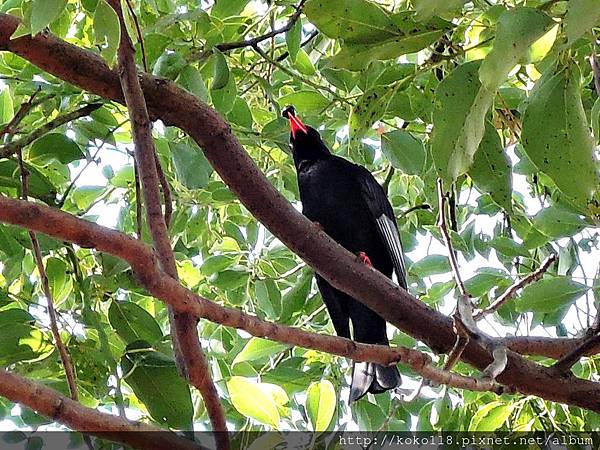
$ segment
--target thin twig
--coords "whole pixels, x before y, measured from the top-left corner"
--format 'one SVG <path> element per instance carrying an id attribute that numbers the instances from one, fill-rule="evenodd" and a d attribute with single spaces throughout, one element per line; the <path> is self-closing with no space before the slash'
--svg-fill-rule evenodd
<path id="1" fill-rule="evenodd" d="M 336 92 L 328 86 L 320 85 L 286 67 L 282 64 L 273 59 L 267 54 L 257 45 L 253 45 L 252 48 L 264 59 L 269 63 L 294 78 L 316 89 L 325 91 L 332 95 L 335 99 L 343 103 L 350 105 L 353 105 L 349 100 L 341 96 Z"/>
<path id="2" fill-rule="evenodd" d="M 453 247 L 447 225 L 446 218 L 446 197 L 443 191 L 443 183 L 441 179 L 437 179 L 439 211 L 437 224 L 440 230 L 448 251 L 449 258 L 455 281 L 461 295 L 468 297 L 471 297 L 466 290 L 460 273 L 456 256 L 456 253 Z"/>
<path id="3" fill-rule="evenodd" d="M 303 7 L 307 0 L 301 0 L 299 4 L 295 7 L 296 11 L 291 15 L 287 23 L 282 27 L 271 31 L 263 35 L 250 39 L 240 41 L 217 44 L 215 47 L 222 52 L 226 52 L 232 50 L 247 47 L 253 47 L 264 41 L 275 37 L 290 30 L 299 19 L 301 15 Z"/>
<path id="4" fill-rule="evenodd" d="M 70 357 L 62 339 L 58 327 L 58 321 L 48 277 L 45 268 L 38 239 L 35 231 L 28 231 L 30 238 L 34 257 L 42 283 L 43 290 L 47 303 L 47 310 L 50 322 L 51 331 L 64 368 L 67 381 L 69 388 L 71 399 L 78 401 L 78 393 L 75 372 Z M 22 149 L 17 149 L 17 156 L 21 180 L 21 197 L 27 202 L 29 193 L 29 187 L 28 182 L 29 172 L 24 164 L 22 156 Z"/>
<path id="5" fill-rule="evenodd" d="M 147 59 L 146 54 L 145 45 L 142 32 L 140 27 L 138 18 L 131 3 L 131 0 L 127 0 L 126 2 L 131 16 L 133 20 L 136 30 L 136 32 L 140 45 L 141 54 L 144 71 L 149 72 Z"/>
<path id="6" fill-rule="evenodd" d="M 34 101 L 36 96 L 42 91 L 39 87 L 30 97 L 28 101 L 20 105 L 19 110 L 18 110 L 8 124 L 6 124 L 0 132 L 0 138 L 6 134 L 14 134 L 18 126 L 22 120 L 26 117 L 29 112 L 36 104 Z"/>
<path id="7" fill-rule="evenodd" d="M 544 273 L 548 270 L 552 263 L 556 261 L 556 255 L 550 254 L 542 263 L 538 269 L 517 281 L 512 285 L 501 295 L 485 309 L 476 311 L 473 317 L 475 320 L 479 320 L 488 315 L 496 311 L 507 302 L 515 297 L 518 291 L 527 285 L 539 280 L 543 277 Z"/>
<path id="8" fill-rule="evenodd" d="M 388 193 L 389 187 L 390 184 L 395 171 L 394 167 L 390 165 L 390 167 L 387 175 L 382 186 L 385 192 Z"/>
<path id="9" fill-rule="evenodd" d="M 22 149 L 44 135 L 60 126 L 79 118 L 87 116 L 102 106 L 102 103 L 91 103 L 72 112 L 59 116 L 38 128 L 30 134 L 18 140 L 13 141 L 0 147 L 0 158 L 5 158 L 14 154 L 18 149 Z"/>

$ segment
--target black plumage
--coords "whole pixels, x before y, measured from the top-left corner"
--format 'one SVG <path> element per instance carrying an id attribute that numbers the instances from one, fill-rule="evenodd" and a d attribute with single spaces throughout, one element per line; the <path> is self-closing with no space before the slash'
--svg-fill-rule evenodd
<path id="1" fill-rule="evenodd" d="M 368 170 L 345 159 L 332 154 L 316 129 L 304 125 L 296 115 L 292 106 L 284 109 L 284 116 L 290 120 L 291 134 L 290 138 L 295 166 L 297 171 L 300 196 L 305 216 L 320 225 L 325 232 L 346 249 L 361 256 L 363 260 L 390 278 L 394 270 L 400 285 L 406 289 L 406 275 L 402 249 L 394 214 L 385 192 Z M 385 320 L 362 303 L 333 287 L 322 276 L 316 275 L 317 283 L 337 334 L 360 342 L 388 345 Z M 350 392 L 350 402 L 357 400 L 368 392 L 379 393 L 397 387 L 401 381 L 396 366 L 386 367 L 372 363 L 354 363 Z M 353 337 L 349 330 L 352 322 Z"/>

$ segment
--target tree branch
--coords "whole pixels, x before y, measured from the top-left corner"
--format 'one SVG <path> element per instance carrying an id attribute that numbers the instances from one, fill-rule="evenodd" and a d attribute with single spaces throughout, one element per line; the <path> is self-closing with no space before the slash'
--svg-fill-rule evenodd
<path id="1" fill-rule="evenodd" d="M 538 269 L 519 280 L 512 285 L 501 295 L 485 309 L 475 311 L 473 316 L 474 320 L 479 320 L 488 315 L 496 311 L 507 302 L 515 297 L 518 291 L 527 285 L 541 279 L 545 273 L 556 259 L 556 255 L 552 254 L 544 260 Z"/>
<path id="2" fill-rule="evenodd" d="M 401 347 L 391 348 L 387 346 L 357 343 L 349 339 L 310 332 L 288 326 L 275 324 L 244 313 L 238 310 L 221 306 L 188 290 L 162 269 L 152 250 L 142 242 L 120 232 L 103 227 L 49 207 L 0 196 L 0 222 L 5 222 L 47 234 L 58 239 L 74 243 L 86 248 L 93 248 L 108 253 L 129 263 L 138 279 L 148 292 L 169 305 L 179 312 L 245 331 L 254 336 L 346 357 L 359 361 L 371 361 L 390 366 L 399 362 L 407 364 L 416 372 L 433 381 L 463 389 L 499 392 L 503 389 L 497 384 L 455 374 L 436 368 L 427 355 L 419 351 Z"/>
<path id="3" fill-rule="evenodd" d="M 121 37 L 118 53 L 118 65 L 121 84 L 132 125 L 133 138 L 135 145 L 135 156 L 138 166 L 148 224 L 161 265 L 166 274 L 174 280 L 178 280 L 177 268 L 161 206 L 156 151 L 152 137 L 150 120 L 143 92 L 138 77 L 135 61 L 135 51 L 127 29 L 119 0 L 109 0 L 109 3 L 118 15 L 121 29 Z M 229 449 L 229 441 L 227 433 L 226 421 L 216 388 L 213 384 L 209 365 L 200 345 L 197 329 L 197 318 L 189 314 L 176 312 L 170 306 L 169 313 L 174 351 L 179 371 L 201 392 L 214 431 L 219 432 L 215 435 L 218 448 L 224 450 Z"/>
<path id="4" fill-rule="evenodd" d="M 93 434 L 101 438 L 125 444 L 134 448 L 154 450 L 165 449 L 201 449 L 192 441 L 178 436 L 171 432 L 145 424 L 131 421 L 86 407 L 75 401 L 41 384 L 31 381 L 5 369 L 0 369 L 0 395 L 13 402 L 22 404 L 49 418 L 65 425 L 71 429 Z"/>
<path id="5" fill-rule="evenodd" d="M 5 158 L 14 154 L 17 150 L 25 147 L 54 129 L 58 128 L 60 126 L 79 118 L 87 116 L 102 106 L 102 103 L 92 103 L 69 113 L 59 116 L 38 128 L 30 134 L 18 140 L 13 141 L 0 147 L 0 158 Z"/>
<path id="6" fill-rule="evenodd" d="M 256 166 L 232 133 L 230 126 L 210 107 L 172 82 L 146 74 L 139 75 L 152 117 L 180 128 L 191 136 L 200 146 L 216 171 L 249 211 L 286 245 L 303 259 L 335 287 L 347 293 L 371 308 L 395 326 L 438 352 L 448 352 L 455 339 L 451 319 L 432 309 L 392 283 L 381 274 L 357 262 L 355 257 L 318 230 L 278 193 Z M 24 58 L 45 71 L 70 83 L 108 99 L 124 102 L 117 73 L 111 70 L 99 56 L 67 43 L 47 33 L 10 40 L 20 20 L 9 15 L 0 15 L 0 49 L 6 49 Z M 497 380 L 523 393 L 600 411 L 600 401 L 595 394 L 598 390 L 598 384 L 578 379 L 556 379 L 547 369 L 510 351 L 507 355 L 508 365 Z M 462 360 L 482 370 L 493 360 L 491 353 L 484 345 L 485 337 L 481 341 L 469 343 L 462 356 Z M 252 189 L 247 188 L 251 181 Z"/>
<path id="7" fill-rule="evenodd" d="M 596 334 L 587 338 L 578 346 L 569 353 L 564 356 L 551 367 L 558 375 L 566 374 L 571 368 L 574 365 L 579 361 L 581 357 L 585 355 L 592 349 L 596 347 L 600 344 L 600 335 Z"/>
<path id="8" fill-rule="evenodd" d="M 280 34 L 285 33 L 290 30 L 299 19 L 302 13 L 302 9 L 307 0 L 301 0 L 299 4 L 295 7 L 296 11 L 291 15 L 287 23 L 282 27 L 271 31 L 263 35 L 250 39 L 239 41 L 219 44 L 214 47 L 222 52 L 225 52 L 246 47 L 253 47 L 266 40 L 273 38 Z"/>

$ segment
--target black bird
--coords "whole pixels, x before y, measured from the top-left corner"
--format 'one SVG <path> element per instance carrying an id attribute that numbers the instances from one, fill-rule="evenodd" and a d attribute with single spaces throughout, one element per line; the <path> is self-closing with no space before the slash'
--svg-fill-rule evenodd
<path id="1" fill-rule="evenodd" d="M 406 274 L 402 247 L 394 214 L 384 190 L 367 169 L 331 153 L 317 130 L 304 124 L 297 116 L 293 107 L 287 106 L 282 113 L 289 121 L 291 130 L 290 141 L 297 173 L 300 197 L 303 207 L 303 214 L 312 221 L 318 223 L 325 232 L 346 249 L 358 255 L 361 260 L 391 278 L 394 270 L 400 286 L 406 289 Z M 337 334 L 346 338 L 351 338 L 350 325 L 352 321 L 353 339 L 359 342 L 388 345 L 385 319 L 355 299 L 333 287 L 320 276 L 316 275 L 317 283 Z M 350 394 L 350 402 L 358 400 L 368 392 L 379 393 L 396 388 L 402 382 L 397 368 L 362 362 L 354 364 Z"/>

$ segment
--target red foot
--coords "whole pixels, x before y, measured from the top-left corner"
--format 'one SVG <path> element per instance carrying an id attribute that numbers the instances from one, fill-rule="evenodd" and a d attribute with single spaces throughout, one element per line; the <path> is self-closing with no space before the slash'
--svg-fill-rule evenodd
<path id="1" fill-rule="evenodd" d="M 371 267 L 373 266 L 371 261 L 370 259 L 365 252 L 360 251 L 358 254 L 360 261 L 367 265 Z"/>
<path id="2" fill-rule="evenodd" d="M 315 221 L 315 222 L 312 223 L 321 231 L 325 231 L 323 229 L 323 227 L 320 223 Z"/>

